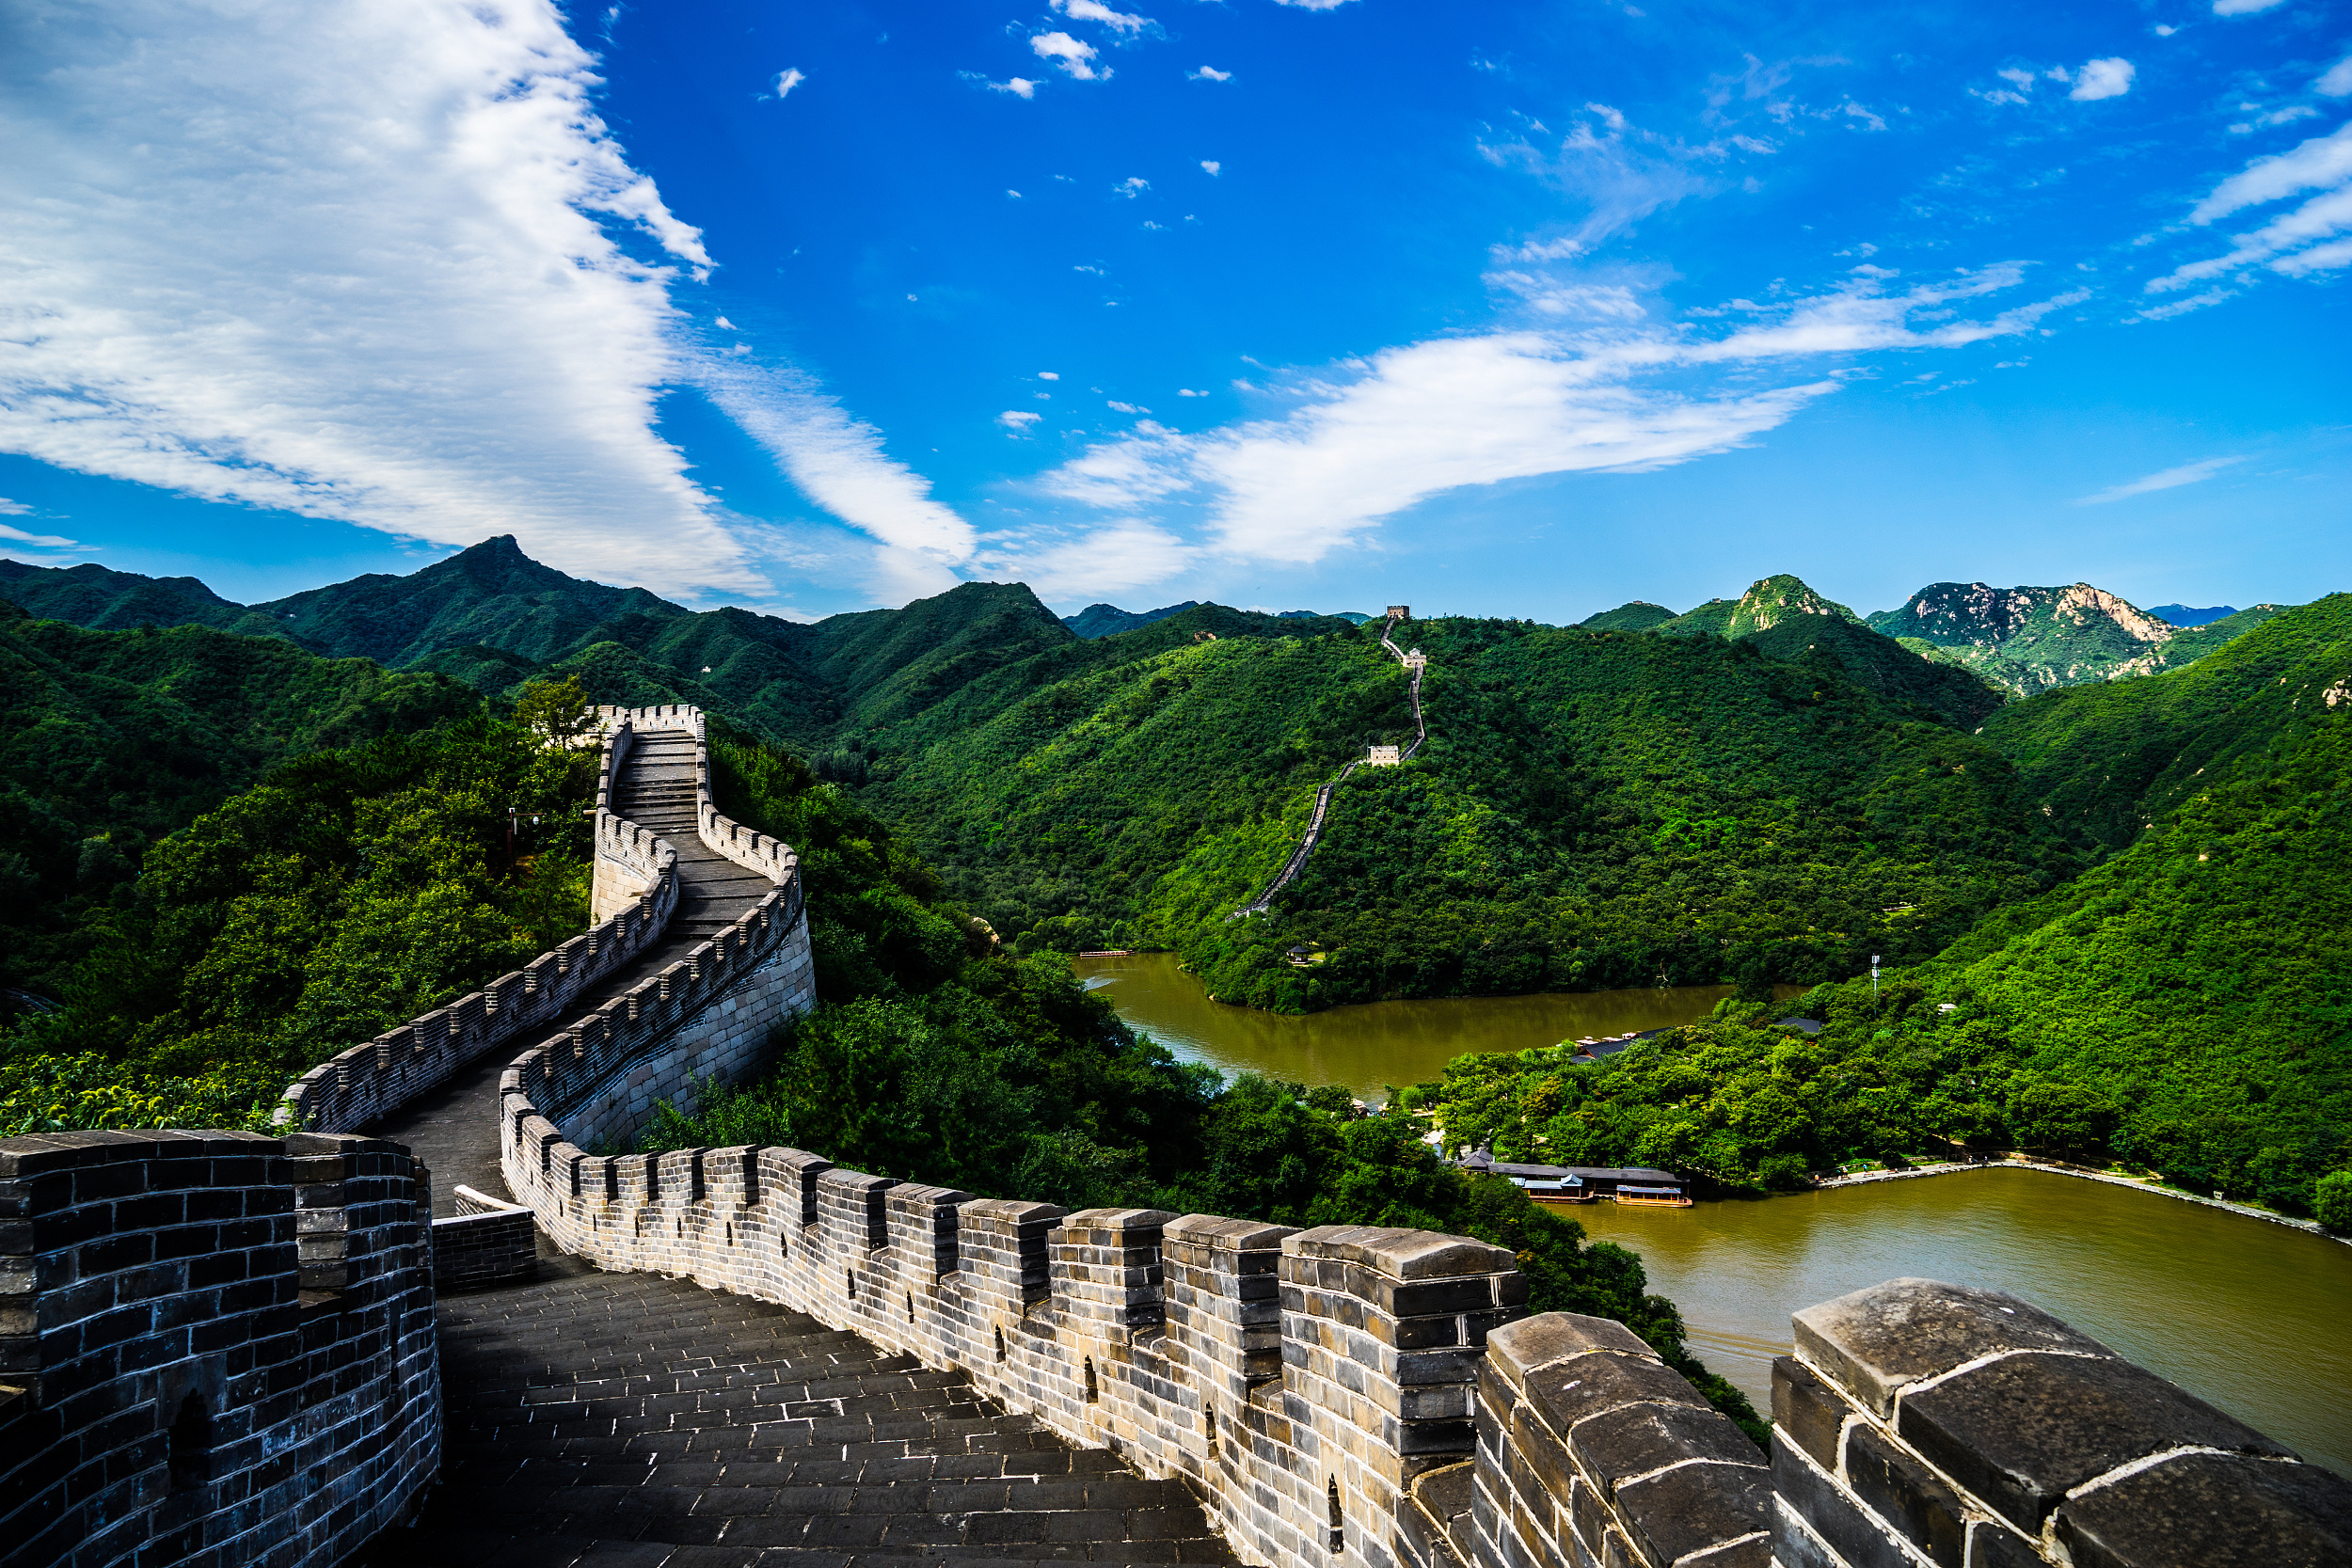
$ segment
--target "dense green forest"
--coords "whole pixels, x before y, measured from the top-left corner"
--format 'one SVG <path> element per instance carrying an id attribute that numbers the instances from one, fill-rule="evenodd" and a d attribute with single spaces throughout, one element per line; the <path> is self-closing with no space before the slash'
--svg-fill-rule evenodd
<path id="1" fill-rule="evenodd" d="M 1849 974 L 1872 952 L 1925 958 L 1995 904 L 2045 891 L 2078 866 L 1994 751 L 1923 703 L 1853 680 L 1842 647 L 1792 646 L 1774 658 L 1756 640 L 1550 628 L 1508 621 L 1420 621 L 1407 629 L 1431 658 L 1423 689 L 1432 738 L 1411 766 L 1359 772 L 1336 793 L 1322 847 L 1267 919 L 1226 920 L 1273 875 L 1302 831 L 1316 785 L 1366 745 L 1409 729 L 1404 676 L 1370 627 L 1192 641 L 1194 611 L 982 681 L 890 736 L 866 798 L 913 831 L 952 888 L 998 927 L 1064 949 L 1154 942 L 1177 947 L 1221 998 L 1288 1010 L 1388 996 L 1499 993 L 1721 980 L 1811 982 Z M 1282 957 L 1297 942 L 1320 943 L 1333 958 L 1310 971 Z"/>
<path id="2" fill-rule="evenodd" d="M 51 1010 L 21 1014 L 0 1037 L 0 1133 L 87 1126 L 259 1124 L 288 1080 L 313 1064 L 515 968 L 586 927 L 589 831 L 580 808 L 594 796 L 595 753 L 551 748 L 531 730 L 480 713 L 297 758 L 150 847 L 137 878 L 103 901 L 87 901 L 56 942 L 72 955 Z M 507 844 L 510 807 L 527 822 L 512 851 Z"/>
<path id="3" fill-rule="evenodd" d="M 2076 789 L 2085 736 L 2132 735 L 2159 755 L 2163 768 L 2116 767 L 2103 782 L 2123 804 L 2145 800 L 2176 761 L 2193 791 L 2106 861 L 2057 890 L 1995 911 L 1932 959 L 1889 974 L 1877 1001 L 1867 979 L 1820 988 L 1802 1007 L 1827 1025 L 1815 1038 L 1772 1025 L 1790 1008 L 1726 1002 L 1714 1019 L 1585 1066 L 1553 1053 L 1465 1057 L 1406 1101 L 1437 1110 L 1454 1142 L 1492 1140 L 1499 1154 L 1565 1163 L 1639 1161 L 1692 1170 L 1729 1189 L 1788 1186 L 1849 1159 L 1913 1156 L 1960 1141 L 2120 1158 L 2197 1191 L 2217 1190 L 2301 1213 L 2319 1206 L 2319 1181 L 2352 1167 L 2352 968 L 2340 941 L 2352 911 L 2344 867 L 2352 863 L 2352 597 L 2336 595 L 2274 620 L 2216 659 L 2150 680 L 2050 694 L 2024 706 L 2058 716 L 2017 731 L 2046 744 L 2029 753 Z"/>
<path id="4" fill-rule="evenodd" d="M 187 626 L 107 632 L 30 618 L 17 606 L 0 601 L 0 986 L 55 996 L 78 958 L 78 931 L 91 913 L 127 902 L 149 847 L 295 756 L 437 722 L 479 707 L 479 698 L 463 687 L 428 674 L 390 673 L 366 659 L 315 657 L 294 645 Z M 0 1023 L 18 1009 L 0 1007 Z"/>

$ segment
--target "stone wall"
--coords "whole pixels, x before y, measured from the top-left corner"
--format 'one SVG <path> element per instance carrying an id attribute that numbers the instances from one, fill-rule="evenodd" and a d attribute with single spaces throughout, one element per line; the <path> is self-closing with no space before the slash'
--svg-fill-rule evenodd
<path id="1" fill-rule="evenodd" d="M 398 1516 L 438 1468 L 441 1413 L 421 1170 L 403 1148 L 360 1137 L 158 1131 L 62 1133 L 0 1140 L 0 1552 L 9 1563 L 333 1565 Z"/>
<path id="2" fill-rule="evenodd" d="M 537 1267 L 536 1225 L 531 1210 L 460 1185 L 453 1191 L 457 1214 L 434 1220 L 430 1230 L 432 1270 L 436 1291 L 444 1293 L 535 1277 Z"/>
<path id="3" fill-rule="evenodd" d="M 288 1087 L 277 1117 L 281 1127 L 340 1129 L 370 1126 L 497 1048 L 528 1040 L 564 1017 L 582 998 L 660 941 L 678 903 L 675 850 L 644 829 L 603 812 L 596 820 L 597 864 L 625 863 L 640 868 L 648 892 L 634 897 L 585 932 L 477 991 L 342 1053 L 302 1075 Z"/>
<path id="4" fill-rule="evenodd" d="M 2045 1563 L 2082 1568 L 2313 1568 L 2352 1563 L 2352 1485 L 2015 1296 L 1918 1279 L 1897 1279 L 1796 1313 L 1793 1354 L 1774 1363 L 1772 1474 L 1777 1563 L 1789 1568 L 2018 1568 Z"/>

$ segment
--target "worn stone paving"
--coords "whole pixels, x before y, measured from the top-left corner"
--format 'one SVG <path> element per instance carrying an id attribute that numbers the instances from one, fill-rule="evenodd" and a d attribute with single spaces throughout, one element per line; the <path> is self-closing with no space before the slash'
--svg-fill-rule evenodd
<path id="1" fill-rule="evenodd" d="M 444 1473 L 415 1525 L 379 1537 L 363 1564 L 455 1564 L 468 1568 L 869 1568 L 918 1562 L 1235 1562 L 1181 1482 L 1140 1480 L 1110 1452 L 1073 1449 L 1032 1420 L 981 1400 L 961 1373 L 933 1370 L 786 1308 L 657 1276 L 598 1274 L 568 1260 L 560 1277 L 442 1299 L 439 1314 L 448 1424 Z"/>
<path id="2" fill-rule="evenodd" d="M 936 1371 L 784 1307 L 656 1275 L 598 1273 L 542 1240 L 539 1280 L 441 1298 L 437 1311 L 447 1425 L 443 1473 L 413 1525 L 386 1532 L 358 1561 L 373 1568 L 874 1568 L 913 1562 L 1236 1562 L 1181 1482 L 1143 1481 L 1108 1451 L 1074 1449 L 1036 1422 L 982 1400 L 961 1372 Z M 678 848 L 684 896 L 671 936 L 616 986 L 667 964 L 763 896 L 769 884 L 705 848 L 694 831 L 691 740 L 650 731 L 628 762 L 618 809 Z M 504 1055 L 377 1130 L 425 1155 L 439 1208 L 457 1180 L 505 1196 L 497 1163 L 496 1085 Z"/>

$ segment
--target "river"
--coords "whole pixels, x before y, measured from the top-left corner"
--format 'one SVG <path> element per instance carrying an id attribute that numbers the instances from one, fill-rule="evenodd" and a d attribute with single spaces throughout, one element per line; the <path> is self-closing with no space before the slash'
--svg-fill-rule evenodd
<path id="1" fill-rule="evenodd" d="M 1915 1275 L 2006 1290 L 2045 1307 L 2128 1356 L 2343 1474 L 2352 1466 L 2352 1246 L 2221 1211 L 2106 1184 L 2023 1170 L 1990 1169 L 1744 1202 L 1709 1202 L 1677 1211 L 1600 1204 L 1564 1209 L 1594 1236 L 1641 1252 L 1653 1288 L 1681 1307 L 1694 1352 L 1768 1409 L 1771 1358 L 1787 1350 L 1791 1311 L 1887 1278 Z M 1724 988 L 1376 1004 L 1290 1019 L 1212 1003 L 1170 956 L 1079 961 L 1078 972 L 1129 1021 L 1187 1058 L 1316 1084 L 1342 1083 L 1377 1102 L 1386 1085 L 1434 1079 L 1451 1055 L 1666 1026 L 1707 1015 Z"/>
<path id="2" fill-rule="evenodd" d="M 1676 1025 L 1704 1018 L 1732 988 L 1717 986 L 1395 1002 L 1348 1006 L 1305 1016 L 1281 1016 L 1214 1002 L 1172 954 L 1075 960 L 1075 971 L 1089 989 L 1101 990 L 1126 1022 L 1155 1037 L 1182 1058 L 1210 1063 L 1227 1071 L 1254 1070 L 1309 1085 L 1343 1084 L 1372 1104 L 1386 1102 L 1386 1089 L 1436 1079 L 1452 1057 L 1470 1051 L 1518 1051 L 1590 1036 L 1596 1038 Z"/>

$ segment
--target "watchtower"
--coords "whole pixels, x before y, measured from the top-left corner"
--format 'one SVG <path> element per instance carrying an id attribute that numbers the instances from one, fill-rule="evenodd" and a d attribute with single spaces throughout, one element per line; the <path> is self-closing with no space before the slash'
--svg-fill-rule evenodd
<path id="1" fill-rule="evenodd" d="M 1391 767 L 1401 765 L 1400 748 L 1396 745 L 1370 745 L 1366 764 L 1371 767 Z"/>
<path id="2" fill-rule="evenodd" d="M 1398 620 L 1407 620 L 1411 618 L 1409 607 L 1406 605 L 1390 605 L 1387 610 L 1387 615 L 1390 619 Z"/>
<path id="3" fill-rule="evenodd" d="M 1426 656 L 1421 649 L 1413 648 L 1404 655 L 1402 659 L 1403 667 L 1408 671 L 1420 671 L 1425 668 L 1427 661 Z"/>

